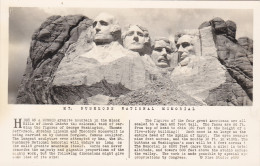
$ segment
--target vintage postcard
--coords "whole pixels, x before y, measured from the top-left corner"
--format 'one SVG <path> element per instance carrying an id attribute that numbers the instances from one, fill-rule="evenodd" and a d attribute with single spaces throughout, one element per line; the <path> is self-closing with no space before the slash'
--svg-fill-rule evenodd
<path id="1" fill-rule="evenodd" d="M 115 165 L 212 165 L 259 165 L 260 143 L 259 88 L 258 63 L 259 27 L 260 3 L 256 1 L 173 1 L 85 1 L 81 0 L 71 1 L 1 1 L 1 65 L 0 70 L 2 80 L 0 102 L 1 114 L 0 127 L 3 134 L 0 165 L 79 165 L 83 163 L 101 165 L 108 163 Z"/>

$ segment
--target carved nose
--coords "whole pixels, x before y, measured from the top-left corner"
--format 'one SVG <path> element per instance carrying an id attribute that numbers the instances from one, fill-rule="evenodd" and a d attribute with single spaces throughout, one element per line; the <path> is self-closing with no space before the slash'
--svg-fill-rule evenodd
<path id="1" fill-rule="evenodd" d="M 97 34 L 101 29 L 99 28 L 95 28 Z"/>
<path id="2" fill-rule="evenodd" d="M 96 31 L 96 33 L 100 31 L 101 30 L 99 21 L 96 25 L 95 29 Z"/>
<path id="3" fill-rule="evenodd" d="M 137 42 L 139 41 L 139 38 L 135 35 L 133 39 L 134 40 Z"/>
<path id="4" fill-rule="evenodd" d="M 162 52 L 162 56 L 167 56 L 167 53 L 165 48 L 163 48 L 161 54 Z"/>
<path id="5" fill-rule="evenodd" d="M 184 49 L 181 44 L 178 50 L 178 52 L 182 52 L 181 53 L 185 50 Z"/>

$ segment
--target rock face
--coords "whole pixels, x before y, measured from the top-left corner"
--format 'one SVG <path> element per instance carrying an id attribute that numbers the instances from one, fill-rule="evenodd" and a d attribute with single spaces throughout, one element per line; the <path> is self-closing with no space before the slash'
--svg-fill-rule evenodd
<path id="1" fill-rule="evenodd" d="M 236 24 L 232 21 L 225 21 L 220 18 L 216 18 L 201 24 L 198 29 L 192 30 L 186 30 L 175 35 L 175 43 L 184 34 L 193 36 L 195 55 L 191 57 L 188 65 L 184 66 L 174 64 L 171 68 L 163 69 L 156 67 L 149 55 L 140 56 L 138 53 L 125 49 L 122 44 L 116 41 L 105 45 L 96 45 L 93 41 L 94 32 L 92 26 L 92 20 L 84 16 L 78 15 L 72 16 L 53 16 L 47 19 L 33 35 L 27 65 L 23 79 L 19 89 L 17 100 L 17 104 L 87 104 L 91 105 L 100 104 L 127 105 L 245 105 L 252 105 L 253 97 L 253 41 L 247 37 L 243 37 L 236 40 Z M 179 59 L 176 53 L 174 59 Z"/>
<path id="2" fill-rule="evenodd" d="M 235 88 L 236 91 L 241 91 L 240 93 L 236 95 L 239 105 L 240 105 L 242 101 L 247 99 L 249 97 L 251 101 L 253 98 L 253 67 L 248 56 L 250 53 L 239 45 L 234 43 L 229 39 L 224 36 L 220 35 L 216 35 L 216 44 L 218 49 L 218 53 L 220 61 L 227 69 L 228 72 L 235 81 L 239 84 L 246 94 L 242 93 L 243 92 L 242 90 L 238 90 L 238 88 Z M 243 98 L 243 100 L 242 99 L 239 98 Z"/>
<path id="3" fill-rule="evenodd" d="M 27 61 L 27 66 L 18 92 L 17 103 L 22 104 L 43 104 L 52 103 L 52 98 L 49 92 L 53 79 L 53 74 L 56 70 L 58 66 L 70 44 L 76 42 L 81 32 L 86 29 L 93 24 L 91 20 L 84 16 L 77 15 L 75 16 L 68 16 L 64 17 L 58 16 L 53 16 L 47 19 L 33 35 L 30 50 L 30 55 Z"/>
<path id="4" fill-rule="evenodd" d="M 194 40 L 193 44 L 196 55 L 191 57 L 191 59 L 187 66 L 183 66 L 179 65 L 175 68 L 171 76 L 171 80 L 176 84 L 178 89 L 193 97 L 202 102 L 205 102 L 205 100 L 209 95 L 210 91 L 225 82 L 226 79 L 225 76 L 226 69 L 219 63 L 217 52 L 214 41 L 211 27 L 206 27 L 197 32 L 192 36 L 199 36 L 200 40 Z M 206 102 L 205 104 L 210 104 Z M 196 50 L 200 50 L 199 52 Z"/>
<path id="5" fill-rule="evenodd" d="M 226 33 L 221 32 L 217 29 L 215 29 L 216 26 L 214 21 L 210 21 L 213 32 L 214 41 L 216 45 L 218 58 L 221 64 L 225 67 L 226 71 L 225 75 L 226 81 L 218 87 L 210 91 L 210 93 L 206 101 L 208 105 L 252 105 L 253 97 L 253 68 L 252 57 L 253 57 L 252 53 L 241 46 L 244 44 L 240 44 L 235 40 L 236 24 L 231 21 L 226 21 L 227 29 Z M 242 43 L 243 39 L 239 41 Z"/>
<path id="6" fill-rule="evenodd" d="M 106 49 L 100 48 L 95 48 L 92 50 L 97 49 L 99 53 L 103 53 L 99 56 L 95 50 L 93 55 L 90 50 L 90 55 L 84 56 L 84 55 L 76 57 L 72 60 L 65 58 L 62 61 L 55 75 L 52 88 L 53 92 L 53 98 L 56 103 L 81 104 L 107 104 L 108 100 L 104 100 L 105 103 L 96 102 L 92 99 L 97 95 L 102 95 L 112 97 L 118 97 L 131 91 L 139 89 L 143 87 L 150 82 L 151 75 L 153 74 L 149 67 L 150 66 L 146 67 L 146 59 L 133 52 L 129 52 L 120 45 L 116 44 L 111 44 Z M 110 55 L 106 50 L 111 50 L 115 49 L 119 52 L 112 51 L 113 55 Z M 92 102 L 87 101 L 91 97 Z M 115 58 L 108 58 L 113 56 Z M 62 93 L 58 93 L 62 91 Z"/>
<path id="7" fill-rule="evenodd" d="M 242 46 L 242 47 L 248 51 L 247 56 L 251 64 L 253 65 L 253 40 L 247 37 L 241 37 L 237 40 L 238 42 L 238 44 Z"/>
<path id="8" fill-rule="evenodd" d="M 237 39 L 236 38 L 236 30 L 237 28 L 235 22 L 234 22 L 230 20 L 228 20 L 227 22 L 226 20 L 227 30 L 227 36 L 231 38 L 233 40 Z"/>
<path id="9" fill-rule="evenodd" d="M 199 32 L 192 34 L 187 31 L 183 33 L 177 33 L 175 38 L 176 42 L 180 38 L 182 34 L 189 35 L 196 37 L 199 36 L 200 40 L 195 40 L 193 44 L 196 55 L 191 57 L 188 66 L 182 66 L 181 63 L 175 68 L 171 76 L 171 80 L 175 83 L 176 87 L 180 90 L 200 101 L 208 105 L 252 105 L 253 95 L 253 81 L 252 50 L 252 40 L 245 38 L 241 38 L 237 41 L 235 38 L 236 34 L 236 24 L 232 21 L 229 20 L 225 22 L 222 18 L 215 18 L 207 22 L 202 23 L 199 27 Z"/>

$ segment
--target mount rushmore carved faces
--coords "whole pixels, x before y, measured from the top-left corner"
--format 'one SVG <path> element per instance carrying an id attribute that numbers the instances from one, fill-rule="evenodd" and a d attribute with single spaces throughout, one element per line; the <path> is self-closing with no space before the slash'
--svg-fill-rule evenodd
<path id="1" fill-rule="evenodd" d="M 189 58 L 194 55 L 195 55 L 195 52 L 194 47 L 192 43 L 192 36 L 188 35 L 185 35 L 181 36 L 178 40 L 178 41 L 176 45 L 178 54 L 178 62 L 181 63 L 182 66 L 184 66 L 188 64 L 190 59 Z"/>
<path id="2" fill-rule="evenodd" d="M 172 43 L 169 40 L 165 38 L 159 38 L 154 41 L 153 49 L 151 57 L 154 62 L 156 66 L 163 68 L 168 67 L 170 67 L 171 54 L 173 51 Z"/>
<path id="3" fill-rule="evenodd" d="M 119 39 L 121 35 L 121 29 L 116 19 L 112 15 L 105 13 L 101 13 L 95 18 L 93 23 L 93 27 L 95 31 L 94 42 L 98 45 L 106 44 L 110 43 Z"/>
<path id="4" fill-rule="evenodd" d="M 150 44 L 150 39 L 149 34 L 147 29 L 139 25 L 130 25 L 127 30 L 128 31 L 124 32 L 122 36 L 123 42 L 124 47 L 128 49 L 139 53 L 140 55 L 145 54 L 146 50 L 146 45 L 149 44 Z"/>

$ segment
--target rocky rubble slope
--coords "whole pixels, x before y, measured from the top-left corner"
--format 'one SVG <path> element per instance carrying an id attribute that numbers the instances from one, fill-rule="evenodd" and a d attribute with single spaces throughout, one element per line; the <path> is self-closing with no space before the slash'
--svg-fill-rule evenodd
<path id="1" fill-rule="evenodd" d="M 114 105 L 169 105 L 188 106 L 186 105 L 198 106 L 205 105 L 205 103 L 199 101 L 188 95 L 182 91 L 177 89 L 175 84 L 169 79 L 169 76 L 165 76 L 157 79 L 148 84 L 143 88 L 140 89 L 136 91 L 131 92 L 123 96 L 121 96 L 117 98 L 110 101 L 109 104 Z"/>

